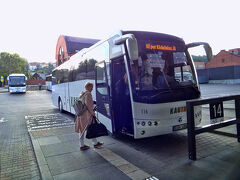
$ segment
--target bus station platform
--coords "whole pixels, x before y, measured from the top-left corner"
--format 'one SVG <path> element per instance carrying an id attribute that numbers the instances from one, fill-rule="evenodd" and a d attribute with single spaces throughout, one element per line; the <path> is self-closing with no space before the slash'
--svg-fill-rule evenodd
<path id="1" fill-rule="evenodd" d="M 99 137 L 99 140 L 105 143 L 101 149 L 95 149 L 87 139 L 86 144 L 90 144 L 91 148 L 85 151 L 80 151 L 79 146 L 79 137 L 74 131 L 73 123 L 69 126 L 64 126 L 56 128 L 42 129 L 32 128 L 28 125 L 30 135 L 41 173 L 42 179 L 53 179 L 57 180 L 64 179 L 83 179 L 94 180 L 103 179 L 116 180 L 133 179 L 137 180 L 150 179 L 178 179 L 216 179 L 220 180 L 228 179 L 235 180 L 240 179 L 240 144 L 234 136 L 228 136 L 217 133 L 211 132 L 200 134 L 196 136 L 197 146 L 197 161 L 188 160 L 187 130 L 184 130 L 171 134 L 136 140 L 127 136 L 121 137 L 116 139 L 110 136 Z M 236 133 L 236 127 L 232 125 L 218 130 L 228 133 Z M 38 120 L 46 119 L 46 114 L 42 117 L 37 116 Z M 67 120 L 70 116 L 60 115 Z"/>

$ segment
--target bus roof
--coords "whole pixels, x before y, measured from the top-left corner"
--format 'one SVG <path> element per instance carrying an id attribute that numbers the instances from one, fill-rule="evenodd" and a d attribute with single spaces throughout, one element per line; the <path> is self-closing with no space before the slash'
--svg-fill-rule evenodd
<path id="1" fill-rule="evenodd" d="M 15 73 L 17 74 L 14 73 L 9 75 L 10 76 L 25 76 L 25 74 L 21 74 L 19 73 L 20 74 Z"/>
<path id="2" fill-rule="evenodd" d="M 138 40 L 138 38 L 141 39 L 152 40 L 161 39 L 163 41 L 170 41 L 182 43 L 186 44 L 185 43 L 183 39 L 176 36 L 171 35 L 167 34 L 154 32 L 142 31 L 122 31 L 123 34 L 134 34 L 134 35 Z"/>

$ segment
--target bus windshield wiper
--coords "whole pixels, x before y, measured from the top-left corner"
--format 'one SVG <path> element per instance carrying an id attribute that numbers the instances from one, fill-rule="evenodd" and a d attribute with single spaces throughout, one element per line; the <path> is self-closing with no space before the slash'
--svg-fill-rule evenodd
<path id="1" fill-rule="evenodd" d="M 170 91 L 169 90 L 165 90 L 165 91 L 158 92 L 157 94 L 151 96 L 151 98 L 157 97 L 158 96 L 162 94 L 169 93 Z"/>

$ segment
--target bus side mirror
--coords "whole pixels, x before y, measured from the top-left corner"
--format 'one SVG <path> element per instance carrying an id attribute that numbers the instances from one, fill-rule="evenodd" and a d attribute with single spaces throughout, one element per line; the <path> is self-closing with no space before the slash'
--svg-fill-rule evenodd
<path id="1" fill-rule="evenodd" d="M 25 77 L 26 80 L 29 80 L 27 79 L 29 78 Z"/>
<path id="2" fill-rule="evenodd" d="M 131 38 L 130 38 L 126 40 L 126 44 L 129 57 L 131 61 L 138 60 L 138 46 L 137 41 L 135 37 Z"/>
<path id="3" fill-rule="evenodd" d="M 9 80 L 9 75 L 7 78 L 8 82 Z"/>
<path id="4" fill-rule="evenodd" d="M 132 34 L 126 34 L 124 35 L 123 35 L 115 39 L 114 42 L 115 45 L 119 45 L 124 43 L 126 42 L 127 49 L 130 60 L 130 61 L 137 60 L 138 60 L 138 48 L 137 41 L 134 35 Z"/>
<path id="5" fill-rule="evenodd" d="M 189 48 L 195 47 L 198 46 L 203 45 L 204 48 L 207 56 L 208 62 L 212 60 L 213 58 L 212 49 L 208 43 L 204 42 L 195 42 L 193 43 L 187 44 L 186 47 Z"/>

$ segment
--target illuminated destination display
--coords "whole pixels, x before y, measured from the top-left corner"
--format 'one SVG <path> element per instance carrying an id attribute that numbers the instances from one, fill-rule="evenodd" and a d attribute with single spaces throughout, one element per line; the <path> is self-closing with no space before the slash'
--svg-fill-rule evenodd
<path id="1" fill-rule="evenodd" d="M 163 50 L 176 51 L 176 46 L 172 46 L 162 45 L 153 45 L 149 43 L 146 44 L 146 49 L 157 50 Z"/>

